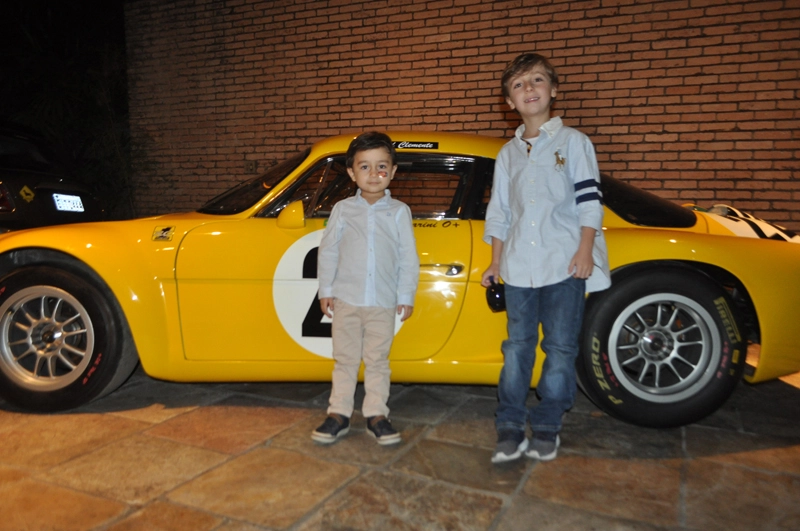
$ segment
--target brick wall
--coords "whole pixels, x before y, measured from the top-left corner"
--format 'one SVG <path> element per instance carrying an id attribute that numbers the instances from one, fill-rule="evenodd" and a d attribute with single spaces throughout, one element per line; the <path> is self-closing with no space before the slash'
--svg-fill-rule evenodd
<path id="1" fill-rule="evenodd" d="M 261 170 L 323 136 L 372 128 L 457 131 L 509 137 L 519 121 L 502 100 L 497 81 L 506 63 L 521 52 L 536 51 L 550 57 L 562 79 L 557 109 L 567 124 L 581 129 L 595 141 L 601 170 L 678 202 L 729 203 L 800 231 L 800 0 L 518 0 L 514 1 L 456 0 L 401 2 L 346 0 L 317 1 L 305 0 L 127 0 L 126 25 L 129 59 L 131 124 L 137 164 L 137 206 L 139 215 L 191 209 L 237 182 L 249 178 L 247 162 Z"/>

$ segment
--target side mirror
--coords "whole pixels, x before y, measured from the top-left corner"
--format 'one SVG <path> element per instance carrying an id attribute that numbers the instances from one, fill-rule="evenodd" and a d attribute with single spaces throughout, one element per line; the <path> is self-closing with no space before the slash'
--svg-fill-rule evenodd
<path id="1" fill-rule="evenodd" d="M 299 229 L 305 227 L 304 205 L 302 201 L 295 201 L 286 206 L 280 213 L 277 218 L 277 227 L 285 229 Z"/>

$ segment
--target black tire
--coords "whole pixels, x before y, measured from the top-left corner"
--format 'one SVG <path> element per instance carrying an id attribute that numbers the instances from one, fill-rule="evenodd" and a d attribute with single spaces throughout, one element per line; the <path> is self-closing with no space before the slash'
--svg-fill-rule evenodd
<path id="1" fill-rule="evenodd" d="M 580 356 L 577 363 L 578 374 L 583 390 L 600 409 L 617 418 L 637 425 L 660 428 L 676 427 L 698 421 L 717 410 L 731 395 L 744 370 L 746 354 L 746 344 L 731 300 L 726 291 L 707 277 L 688 269 L 662 269 L 634 275 L 614 284 L 610 289 L 593 296 L 587 304 Z"/>
<path id="2" fill-rule="evenodd" d="M 46 266 L 35 266 L 16 270 L 0 280 L 0 395 L 11 404 L 33 411 L 48 412 L 74 408 L 110 392 L 123 383 L 135 369 L 138 358 L 125 322 L 117 303 L 98 286 L 69 272 Z"/>

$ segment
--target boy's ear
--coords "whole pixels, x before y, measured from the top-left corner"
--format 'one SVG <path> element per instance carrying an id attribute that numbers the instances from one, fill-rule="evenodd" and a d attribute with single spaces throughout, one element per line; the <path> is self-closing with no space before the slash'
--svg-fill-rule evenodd
<path id="1" fill-rule="evenodd" d="M 391 170 L 391 171 L 389 175 L 389 179 L 390 181 L 393 179 L 398 168 L 398 166 L 396 165 L 394 165 Z"/>
<path id="2" fill-rule="evenodd" d="M 515 106 L 512 101 L 509 97 L 506 97 L 506 102 L 512 110 L 515 110 Z"/>
<path id="3" fill-rule="evenodd" d="M 353 181 L 355 182 L 356 181 L 355 174 L 352 168 L 348 167 L 347 170 L 348 173 L 352 180 Z"/>
<path id="4" fill-rule="evenodd" d="M 551 99 L 555 99 L 557 95 L 558 90 L 557 87 L 552 87 L 551 90 Z"/>

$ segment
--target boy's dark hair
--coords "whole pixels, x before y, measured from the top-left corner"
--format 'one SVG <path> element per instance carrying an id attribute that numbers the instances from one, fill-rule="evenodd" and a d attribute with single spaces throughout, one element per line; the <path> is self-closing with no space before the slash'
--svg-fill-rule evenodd
<path id="1" fill-rule="evenodd" d="M 396 166 L 396 152 L 391 138 L 386 134 L 375 131 L 370 131 L 358 135 L 349 145 L 346 155 L 346 165 L 349 169 L 353 167 L 355 157 L 358 152 L 379 148 L 385 148 L 391 157 L 392 166 Z"/>
<path id="2" fill-rule="evenodd" d="M 539 54 L 533 53 L 526 53 L 518 56 L 505 68 L 501 79 L 503 98 L 509 98 L 508 83 L 511 79 L 530 71 L 537 66 L 542 66 L 548 76 L 553 87 L 558 87 L 558 76 L 554 68 L 547 58 Z"/>

